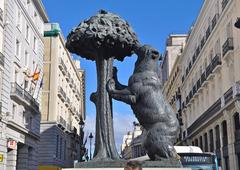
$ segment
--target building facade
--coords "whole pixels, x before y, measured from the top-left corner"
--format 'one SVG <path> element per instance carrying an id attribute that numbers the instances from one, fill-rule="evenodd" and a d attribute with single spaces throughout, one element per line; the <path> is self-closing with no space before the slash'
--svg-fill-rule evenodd
<path id="1" fill-rule="evenodd" d="M 5 160 L 4 156 L 6 155 L 6 147 L 4 146 L 6 143 L 6 136 L 5 138 L 6 132 L 5 133 L 6 125 L 4 121 L 3 123 L 3 116 L 4 116 L 2 112 L 2 102 L 0 102 L 0 169 L 3 169 L 5 165 L 3 164 Z M 0 69 L 0 81 L 1 79 L 0 86 L 2 83 L 3 71 L 4 63 L 3 46 L 3 38 L 4 20 L 4 4 L 5 4 L 4 0 L 0 2 L 0 62 L 1 60 Z M 0 87 L 0 98 L 1 100 L 2 88 L 2 87 Z"/>
<path id="2" fill-rule="evenodd" d="M 146 153 L 142 146 L 143 139 L 143 135 L 142 134 L 143 130 L 140 124 L 135 122 L 133 123 L 134 127 L 134 130 L 132 132 L 130 131 L 126 134 L 128 135 L 124 135 L 123 140 L 123 144 L 121 146 L 121 152 L 122 158 L 127 159 L 125 160 L 135 158 L 142 156 L 147 154 Z"/>
<path id="3" fill-rule="evenodd" d="M 1 76 L 1 111 L 2 117 L 0 123 L 1 132 L 0 133 L 0 158 L 2 154 L 2 161 L 0 164 L 0 169 L 7 170 L 33 170 L 37 169 L 38 162 L 37 158 L 38 152 L 38 144 L 40 137 L 40 113 L 39 106 L 41 93 L 40 92 L 40 82 L 42 75 L 43 51 L 44 51 L 43 38 L 43 31 L 44 23 L 49 21 L 43 6 L 40 0 L 5 0 L 0 2 L 0 32 L 3 36 L 0 35 L 0 40 L 1 58 L 5 59 L 0 61 L 2 67 L 0 72 Z"/>
<path id="4" fill-rule="evenodd" d="M 73 61 L 72 57 L 65 47 L 65 41 L 58 24 L 50 23 L 45 25 L 45 32 L 44 43 L 45 47 L 44 60 L 44 71 L 42 98 L 41 136 L 39 154 L 40 168 L 43 168 L 47 166 L 64 167 L 73 167 L 74 160 L 80 160 L 80 146 L 82 145 L 83 129 L 79 127 L 81 121 L 85 120 L 85 78 L 84 71 L 80 69 L 80 61 Z"/>
<path id="5" fill-rule="evenodd" d="M 187 36 L 186 34 L 170 34 L 168 38 L 167 37 L 166 45 L 165 54 L 164 52 L 163 60 L 161 64 L 161 72 L 162 84 L 164 85 L 165 83 L 168 79 L 170 75 L 173 68 L 174 64 L 176 60 L 181 54 L 186 42 Z"/>
<path id="6" fill-rule="evenodd" d="M 178 106 L 179 118 L 182 122 L 181 131 L 181 140 L 180 144 L 187 145 L 192 145 L 201 147 L 204 152 L 215 152 L 217 156 L 219 165 L 225 170 L 235 170 L 240 169 L 240 121 L 239 117 L 240 109 L 239 104 L 240 86 L 240 31 L 234 27 L 235 20 L 240 16 L 240 0 L 219 0 L 213 1 L 209 0 L 205 0 L 201 10 L 188 38 L 186 45 L 180 58 L 176 61 L 175 66 L 180 66 L 177 72 L 178 78 L 168 80 L 167 87 L 165 87 L 165 92 L 170 103 L 176 104 L 176 91 L 180 93 L 179 97 L 181 102 L 181 107 Z M 179 76 L 182 77 L 180 82 Z"/>

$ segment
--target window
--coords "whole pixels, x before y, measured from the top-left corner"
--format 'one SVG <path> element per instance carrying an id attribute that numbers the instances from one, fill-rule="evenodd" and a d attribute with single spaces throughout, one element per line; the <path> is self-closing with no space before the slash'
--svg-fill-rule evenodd
<path id="1" fill-rule="evenodd" d="M 28 80 L 24 80 L 24 89 L 28 91 L 29 81 Z"/>
<path id="2" fill-rule="evenodd" d="M 18 58 L 20 55 L 20 43 L 18 39 L 16 39 L 16 42 L 15 53 Z"/>
<path id="3" fill-rule="evenodd" d="M 14 82 L 16 82 L 17 84 L 18 80 L 18 72 L 19 71 L 15 70 L 14 75 Z"/>
<path id="4" fill-rule="evenodd" d="M 37 51 L 37 40 L 35 36 L 34 37 L 33 47 L 34 51 Z"/>
<path id="5" fill-rule="evenodd" d="M 17 11 L 17 20 L 16 24 L 17 22 L 17 26 L 20 30 L 21 28 L 21 23 L 22 17 L 21 10 L 19 8 Z"/>
<path id="6" fill-rule="evenodd" d="M 33 61 L 32 66 L 32 72 L 34 73 L 36 69 L 36 63 L 37 62 Z"/>
<path id="7" fill-rule="evenodd" d="M 12 112 L 12 119 L 14 119 L 16 112 L 16 107 L 18 107 L 14 104 L 13 103 Z"/>
<path id="8" fill-rule="evenodd" d="M 26 25 L 26 36 L 25 37 L 28 42 L 29 42 L 30 34 L 30 29 L 28 25 Z"/>
<path id="9" fill-rule="evenodd" d="M 37 23 L 37 18 L 38 16 L 35 10 L 34 12 L 34 21 L 36 25 Z"/>
<path id="10" fill-rule="evenodd" d="M 27 51 L 25 51 L 25 56 L 24 63 L 27 68 L 28 66 L 29 55 Z"/>
<path id="11" fill-rule="evenodd" d="M 27 2 L 26 6 L 27 10 L 29 10 L 31 1 L 29 0 L 27 0 Z"/>

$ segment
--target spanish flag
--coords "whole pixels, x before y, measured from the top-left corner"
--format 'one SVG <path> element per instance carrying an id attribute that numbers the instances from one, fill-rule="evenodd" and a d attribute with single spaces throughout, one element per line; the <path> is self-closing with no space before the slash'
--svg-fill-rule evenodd
<path id="1" fill-rule="evenodd" d="M 34 72 L 32 76 L 30 77 L 32 77 L 34 81 L 38 81 L 40 75 L 40 71 L 38 72 Z"/>

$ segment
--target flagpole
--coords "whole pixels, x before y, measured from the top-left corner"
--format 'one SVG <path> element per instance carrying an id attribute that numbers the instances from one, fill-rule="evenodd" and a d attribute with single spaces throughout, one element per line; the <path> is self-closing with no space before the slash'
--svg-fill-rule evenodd
<path id="1" fill-rule="evenodd" d="M 40 90 L 42 86 L 41 84 L 43 83 L 44 74 L 43 74 L 39 87 L 39 89 L 37 93 L 37 95 L 35 99 L 37 100 L 40 92 Z"/>
<path id="2" fill-rule="evenodd" d="M 34 96 L 34 92 L 32 95 L 32 90 L 31 92 L 32 88 L 31 85 L 32 87 L 32 79 L 30 82 L 30 91 L 32 96 Z M 36 71 L 38 67 L 38 64 L 37 64 L 33 73 L 33 76 Z M 32 76 L 31 75 L 31 77 L 32 77 Z M 35 93 L 35 90 L 34 91 Z"/>
<path id="3" fill-rule="evenodd" d="M 38 72 L 38 78 L 36 83 L 35 86 L 33 94 L 33 97 L 36 91 L 36 90 L 38 84 L 37 83 L 39 79 L 39 77 L 41 70 Z M 35 81 L 34 78 L 33 76 L 33 81 Z M 35 71 L 35 73 L 36 73 L 36 72 Z"/>

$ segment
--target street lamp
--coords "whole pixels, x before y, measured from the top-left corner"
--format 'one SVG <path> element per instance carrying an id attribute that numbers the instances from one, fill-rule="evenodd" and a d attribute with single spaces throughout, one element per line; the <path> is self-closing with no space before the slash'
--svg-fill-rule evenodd
<path id="1" fill-rule="evenodd" d="M 237 20 L 235 24 L 233 25 L 237 28 L 240 29 L 240 17 L 238 18 L 237 19 Z"/>
<path id="2" fill-rule="evenodd" d="M 92 158 L 91 148 L 93 136 L 91 132 L 89 136 L 90 142 L 90 161 Z"/>

